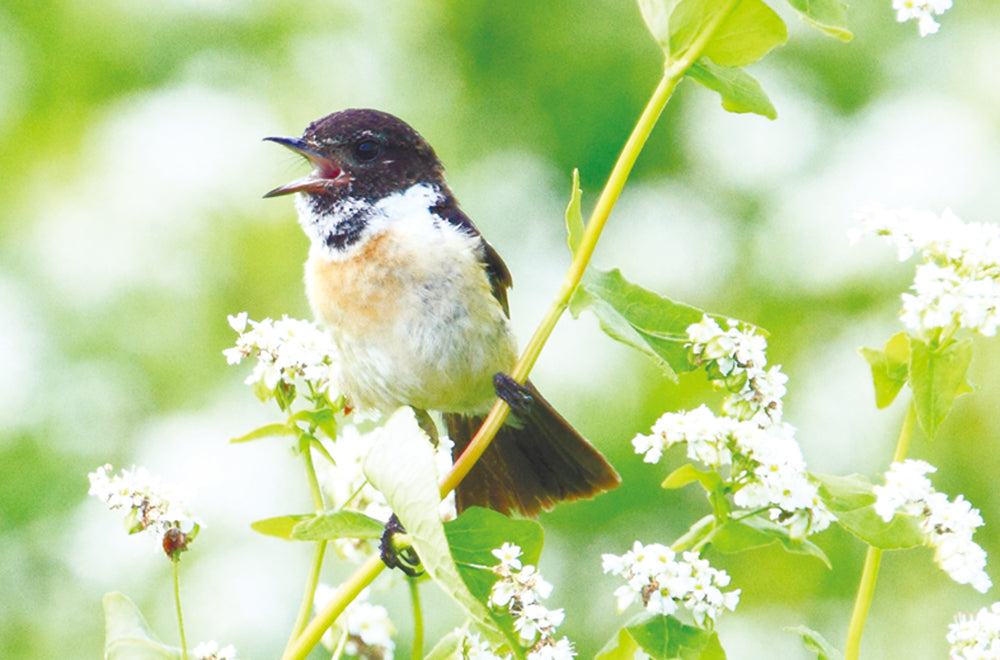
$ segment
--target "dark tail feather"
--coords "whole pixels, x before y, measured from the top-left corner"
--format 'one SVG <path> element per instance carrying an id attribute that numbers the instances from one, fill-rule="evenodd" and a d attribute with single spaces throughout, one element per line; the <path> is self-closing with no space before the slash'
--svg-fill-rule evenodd
<path id="1" fill-rule="evenodd" d="M 571 427 L 529 382 L 526 386 L 532 397 L 530 409 L 517 416 L 511 415 L 474 467 L 458 487 L 456 494 L 457 507 L 460 512 L 470 506 L 484 506 L 505 514 L 518 513 L 535 517 L 542 509 L 549 510 L 559 501 L 590 497 L 616 487 L 620 482 L 619 476 L 601 454 Z M 482 417 L 471 417 L 445 413 L 444 418 L 451 438 L 455 444 L 452 455 L 457 458 L 468 444 L 472 436 L 482 423 Z"/>

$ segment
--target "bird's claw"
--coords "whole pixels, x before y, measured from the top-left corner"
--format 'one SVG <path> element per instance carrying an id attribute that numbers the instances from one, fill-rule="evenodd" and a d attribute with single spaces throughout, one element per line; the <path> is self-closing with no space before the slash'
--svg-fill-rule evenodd
<path id="1" fill-rule="evenodd" d="M 408 545 L 397 547 L 394 538 L 397 534 L 405 533 L 405 529 L 399 521 L 396 515 L 392 514 L 386 524 L 385 529 L 380 540 L 380 557 L 388 568 L 398 568 L 410 577 L 417 577 L 423 574 L 420 560 L 413 548 Z"/>
<path id="2" fill-rule="evenodd" d="M 494 388 L 498 397 L 510 406 L 511 410 L 517 415 L 522 415 L 530 412 L 535 402 L 534 396 L 529 388 L 513 379 L 510 375 L 498 371 L 493 378 Z"/>

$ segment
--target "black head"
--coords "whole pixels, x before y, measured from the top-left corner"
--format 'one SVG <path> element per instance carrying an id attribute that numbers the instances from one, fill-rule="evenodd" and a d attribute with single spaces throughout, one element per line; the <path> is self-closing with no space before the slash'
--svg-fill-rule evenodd
<path id="1" fill-rule="evenodd" d="M 305 157 L 315 167 L 309 175 L 268 192 L 265 197 L 301 192 L 313 196 L 318 206 L 332 205 L 341 200 L 349 198 L 374 202 L 418 183 L 429 183 L 445 190 L 443 168 L 429 144 L 409 125 L 392 115 L 372 109 L 349 109 L 331 114 L 310 124 L 301 138 L 272 137 L 264 139 L 281 144 Z"/>

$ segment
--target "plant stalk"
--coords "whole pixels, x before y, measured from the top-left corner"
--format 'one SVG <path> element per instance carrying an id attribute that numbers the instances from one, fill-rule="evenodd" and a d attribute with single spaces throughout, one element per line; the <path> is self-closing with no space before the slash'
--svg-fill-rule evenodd
<path id="1" fill-rule="evenodd" d="M 870 545 L 867 551 L 861 579 L 848 629 L 845 651 L 845 660 L 855 660 L 859 658 L 861 639 L 868 614 L 873 600 L 875 585 L 882 555 L 882 550 Z M 911 441 L 916 415 L 914 406 L 911 401 L 904 418 L 892 459 L 893 462 L 902 462 L 905 458 Z"/>

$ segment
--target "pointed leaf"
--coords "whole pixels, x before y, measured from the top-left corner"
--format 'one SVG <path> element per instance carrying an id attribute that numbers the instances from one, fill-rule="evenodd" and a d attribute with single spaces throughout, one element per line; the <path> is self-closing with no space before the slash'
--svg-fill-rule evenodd
<path id="1" fill-rule="evenodd" d="M 847 29 L 846 20 L 846 5 L 839 0 L 787 0 L 789 5 L 801 14 L 801 18 L 807 23 L 831 36 L 846 42 L 853 38 L 853 34 Z"/>
<path id="2" fill-rule="evenodd" d="M 467 634 L 467 630 L 452 630 L 438 641 L 426 656 L 424 660 L 464 660 L 465 656 L 464 652 L 464 640 Z"/>
<path id="3" fill-rule="evenodd" d="M 821 548 L 809 540 L 792 538 L 788 529 L 771 521 L 760 515 L 754 515 L 735 520 L 729 520 L 712 535 L 712 546 L 718 551 L 729 554 L 768 545 L 777 541 L 786 552 L 814 557 L 820 560 L 830 569 L 831 563 Z"/>
<path id="4" fill-rule="evenodd" d="M 581 208 L 582 198 L 582 190 L 579 183 L 579 170 L 574 168 L 572 178 L 572 184 L 571 197 L 565 213 L 568 245 L 572 254 L 575 254 L 581 242 L 584 231 L 584 225 Z"/>
<path id="5" fill-rule="evenodd" d="M 110 592 L 103 597 L 103 605 L 106 632 L 105 637 L 105 660 L 179 660 L 181 654 L 179 650 L 165 645 L 154 634 L 138 608 L 130 599 L 118 592 Z"/>
<path id="6" fill-rule="evenodd" d="M 760 0 L 741 0 L 718 27 L 700 54 L 721 66 L 732 67 L 744 66 L 760 59 L 773 48 L 787 42 L 787 30 L 783 21 L 773 10 Z M 717 20 L 719 12 L 726 10 L 726 3 L 715 0 L 681 0 L 670 15 L 670 56 L 676 59 L 681 57 L 710 23 Z"/>
<path id="7" fill-rule="evenodd" d="M 639 656 L 639 650 L 654 660 L 724 660 L 726 656 L 714 631 L 708 631 L 684 624 L 672 616 L 642 614 L 620 630 L 617 636 L 596 656 L 596 660 L 631 660 Z"/>
<path id="8" fill-rule="evenodd" d="M 817 654 L 817 660 L 841 660 L 844 656 L 834 647 L 819 633 L 804 626 L 784 627 L 785 632 L 791 632 L 799 635 L 802 639 L 803 643 L 807 650 Z"/>
<path id="9" fill-rule="evenodd" d="M 887 343 L 884 350 L 862 348 L 858 350 L 870 366 L 875 390 L 877 408 L 882 409 L 890 405 L 906 382 L 909 374 L 910 346 L 908 335 L 903 331 L 893 336 Z"/>
<path id="10" fill-rule="evenodd" d="M 711 493 L 715 492 L 722 483 L 721 478 L 716 472 L 699 470 L 695 465 L 688 463 L 677 468 L 661 483 L 661 487 L 665 489 L 676 489 L 681 488 L 692 482 L 699 482 L 707 492 Z"/>
<path id="11" fill-rule="evenodd" d="M 359 512 L 353 511 L 333 511 L 318 515 L 310 516 L 305 520 L 299 521 L 294 527 L 291 534 L 292 540 L 311 541 L 331 540 L 341 538 L 368 539 L 380 539 L 385 529 L 385 523 Z"/>
<path id="12" fill-rule="evenodd" d="M 433 449 L 427 436 L 420 428 L 412 408 L 400 408 L 388 419 L 364 462 L 364 473 L 374 487 L 384 494 L 389 504 L 406 530 L 426 572 L 446 594 L 453 598 L 477 625 L 485 639 L 495 646 L 507 643 L 506 635 L 495 622 L 485 604 L 474 597 L 465 584 L 451 555 L 439 512 L 440 496 L 438 487 Z"/>
<path id="13" fill-rule="evenodd" d="M 972 340 L 951 341 L 942 346 L 931 346 L 916 338 L 911 337 L 909 373 L 917 419 L 929 439 L 933 439 L 940 425 L 950 411 L 957 396 L 973 390 L 967 380 L 967 373 L 972 357 Z"/>
<path id="14" fill-rule="evenodd" d="M 719 94 L 725 111 L 735 113 L 754 113 L 774 120 L 777 116 L 777 112 L 766 93 L 755 79 L 740 68 L 721 67 L 702 57 L 686 71 L 685 75 Z"/>
<path id="15" fill-rule="evenodd" d="M 858 538 L 874 547 L 888 550 L 913 547 L 923 542 L 923 537 L 914 518 L 903 516 L 897 516 L 887 524 L 875 511 L 874 504 L 876 498 L 872 490 L 872 484 L 862 475 L 853 475 L 846 477 L 818 474 L 812 474 L 812 478 L 819 483 L 821 496 L 828 507 L 837 517 L 837 524 Z"/>
<path id="16" fill-rule="evenodd" d="M 829 509 L 836 514 L 872 505 L 876 499 L 871 482 L 865 476 L 854 474 L 846 476 L 829 475 L 818 473 L 810 473 L 810 478 L 818 483 L 820 495 Z"/>
<path id="17" fill-rule="evenodd" d="M 300 515 L 290 515 L 274 517 L 260 520 L 251 523 L 251 528 L 255 531 L 262 534 L 288 540 L 292 540 L 295 526 L 300 523 L 313 517 L 310 513 Z"/>
<path id="18" fill-rule="evenodd" d="M 703 312 L 697 308 L 670 300 L 625 280 L 619 270 L 603 271 L 589 268 L 570 302 L 570 311 L 576 318 L 585 309 L 592 311 L 598 318 L 602 329 L 613 338 L 637 349 L 655 361 L 669 378 L 676 381 L 677 373 L 693 370 L 688 360 L 687 327 L 701 320 Z"/>
<path id="19" fill-rule="evenodd" d="M 282 423 L 275 423 L 263 426 L 242 436 L 230 440 L 230 443 L 241 443 L 267 437 L 290 435 L 296 435 L 299 431 L 295 427 Z"/>

